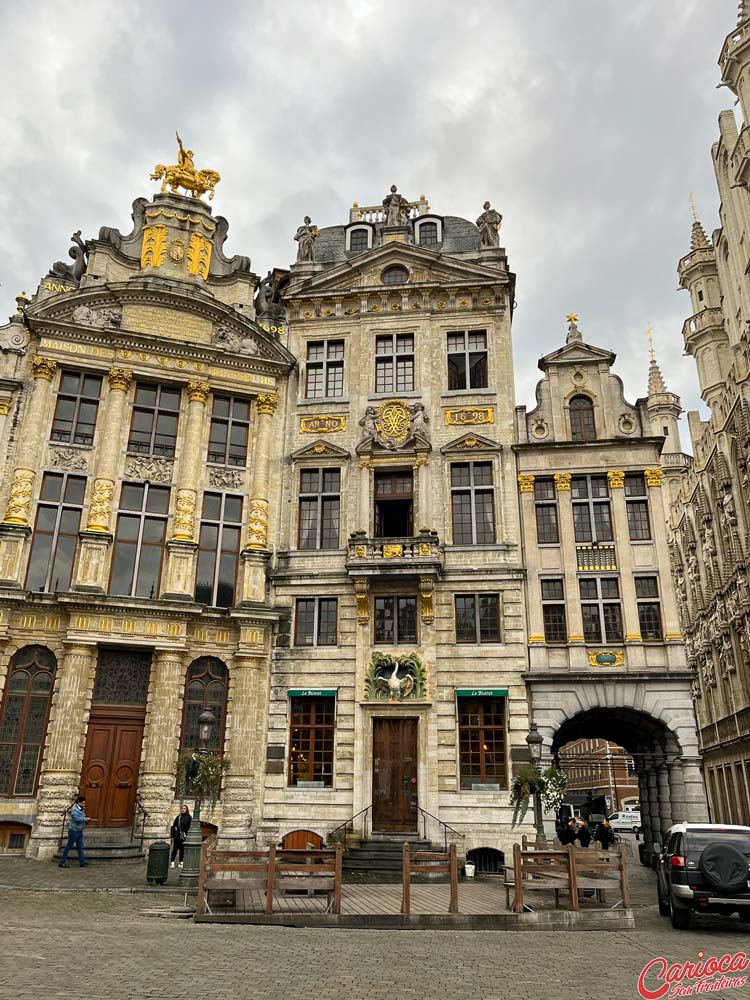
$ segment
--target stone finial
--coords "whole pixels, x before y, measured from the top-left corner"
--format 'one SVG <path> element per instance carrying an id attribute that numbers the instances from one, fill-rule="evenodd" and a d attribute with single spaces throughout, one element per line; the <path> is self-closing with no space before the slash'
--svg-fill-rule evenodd
<path id="1" fill-rule="evenodd" d="M 30 304 L 31 300 L 27 295 L 25 291 L 23 291 L 15 297 L 16 305 L 17 305 L 16 312 L 19 315 L 23 315 L 26 307 Z"/>
<path id="2" fill-rule="evenodd" d="M 649 396 L 659 393 L 663 393 L 668 391 L 656 359 L 653 341 L 653 334 L 652 327 L 650 326 L 645 330 L 649 343 L 650 361 L 648 379 L 648 394 Z"/>
<path id="3" fill-rule="evenodd" d="M 690 196 L 691 212 L 693 220 L 691 234 L 691 251 L 694 250 L 710 247 L 710 243 L 703 227 L 698 217 L 694 197 L 691 192 Z M 745 1 L 750 4 L 750 0 Z"/>
<path id="4" fill-rule="evenodd" d="M 577 325 L 578 314 L 572 313 L 567 315 L 568 327 L 568 331 L 566 339 L 567 344 L 574 342 L 582 342 L 583 338 L 582 334 Z"/>

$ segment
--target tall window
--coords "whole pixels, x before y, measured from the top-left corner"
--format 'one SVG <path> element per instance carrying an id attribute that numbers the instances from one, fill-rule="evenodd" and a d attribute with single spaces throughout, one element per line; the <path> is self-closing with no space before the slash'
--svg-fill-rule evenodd
<path id="1" fill-rule="evenodd" d="M 12 656 L 0 716 L 0 796 L 29 796 L 34 794 L 37 784 L 48 719 L 56 666 L 55 656 L 43 646 L 31 645 L 21 649 Z"/>
<path id="2" fill-rule="evenodd" d="M 197 602 L 225 608 L 233 606 L 241 538 L 243 499 L 239 496 L 204 492 L 199 542 L 195 596 Z"/>
<path id="3" fill-rule="evenodd" d="M 577 395 L 572 398 L 569 405 L 571 428 L 571 441 L 591 441 L 596 439 L 596 433 L 593 404 L 587 396 Z"/>
<path id="4" fill-rule="evenodd" d="M 334 646 L 337 642 L 337 598 L 306 598 L 296 600 L 295 645 L 299 646 L 326 645 Z"/>
<path id="5" fill-rule="evenodd" d="M 579 579 L 579 585 L 585 642 L 623 642 L 622 615 L 618 578 L 614 577 L 607 578 L 592 577 Z"/>
<path id="6" fill-rule="evenodd" d="M 559 544 L 558 517 L 557 500 L 554 479 L 550 478 L 536 478 L 534 482 L 535 508 L 538 544 Z"/>
<path id="7" fill-rule="evenodd" d="M 208 453 L 208 462 L 216 464 L 245 467 L 247 460 L 247 455 L 249 424 L 249 401 L 230 396 L 213 396 Z"/>
<path id="8" fill-rule="evenodd" d="M 495 537 L 492 462 L 475 462 L 473 463 L 452 463 L 451 469 L 453 544 L 469 544 L 494 543 Z"/>
<path id="9" fill-rule="evenodd" d="M 152 598 L 157 595 L 166 530 L 170 490 L 166 488 L 145 484 L 123 483 L 115 538 L 110 589 L 111 594 Z"/>
<path id="10" fill-rule="evenodd" d="M 410 334 L 394 334 L 396 335 L 377 336 L 376 341 L 376 392 L 381 393 L 413 391 L 414 387 L 414 336 Z"/>
<path id="11" fill-rule="evenodd" d="M 290 733 L 289 771 L 288 781 L 290 786 L 295 786 L 302 782 L 320 782 L 327 787 L 333 785 L 333 773 L 335 718 L 335 698 L 295 698 L 291 699 L 290 714 L 291 718 Z"/>
<path id="12" fill-rule="evenodd" d="M 423 222 L 419 227 L 419 245 L 425 246 L 436 245 L 438 242 L 438 224 L 435 222 Z"/>
<path id="13" fill-rule="evenodd" d="M 93 440 L 102 383 L 102 377 L 85 373 L 62 372 L 54 419 L 50 436 L 52 441 L 90 445 Z"/>
<path id="14" fill-rule="evenodd" d="M 641 636 L 644 641 L 660 641 L 663 637 L 660 603 L 657 576 L 635 577 L 635 586 Z"/>
<path id="15" fill-rule="evenodd" d="M 376 643 L 396 644 L 413 643 L 417 642 L 417 602 L 416 597 L 404 597 L 388 596 L 374 598 L 374 627 Z"/>
<path id="16" fill-rule="evenodd" d="M 212 728 L 205 748 L 213 753 L 220 754 L 223 748 L 227 701 L 228 673 L 226 666 L 217 658 L 206 656 L 194 660 L 187 671 L 181 737 L 181 750 L 193 750 L 199 747 L 199 717 L 205 710 L 210 710 L 216 719 L 216 723 Z"/>
<path id="17" fill-rule="evenodd" d="M 66 591 L 69 587 L 77 546 L 86 481 L 85 477 L 52 473 L 45 473 L 43 477 L 28 567 L 26 586 L 29 591 Z"/>
<path id="18" fill-rule="evenodd" d="M 139 383 L 136 388 L 135 399 L 128 448 L 129 452 L 174 458 L 175 451 L 180 400 L 180 390 L 157 385 Z"/>
<path id="19" fill-rule="evenodd" d="M 507 787 L 506 736 L 506 714 L 505 697 L 480 699 L 458 698 L 460 774 L 460 788 L 470 789 L 477 784 L 495 784 L 501 787 Z"/>
<path id="20" fill-rule="evenodd" d="M 624 487 L 626 502 L 629 536 L 631 540 L 651 539 L 647 492 L 644 475 L 640 474 L 626 474 L 624 478 Z"/>
<path id="21" fill-rule="evenodd" d="M 486 331 L 463 331 L 448 333 L 448 390 L 459 390 L 472 388 L 485 388 L 488 384 L 487 353 L 487 340 Z"/>
<path id="22" fill-rule="evenodd" d="M 344 365 L 344 340 L 324 340 L 323 341 L 309 342 L 307 346 L 306 387 L 306 398 L 342 397 L 343 393 Z"/>
<path id="23" fill-rule="evenodd" d="M 456 630 L 456 641 L 460 643 L 495 643 L 500 641 L 500 603 L 498 594 L 457 594 L 455 598 Z"/>
<path id="24" fill-rule="evenodd" d="M 300 486 L 298 542 L 299 549 L 336 549 L 339 545 L 339 529 L 341 474 L 340 469 L 302 469 L 300 476 Z"/>
<path id="25" fill-rule="evenodd" d="M 540 580 L 545 641 L 552 643 L 567 642 L 566 615 L 563 582 L 562 578 L 544 578 Z"/>
<path id="26" fill-rule="evenodd" d="M 613 541 L 613 535 L 608 482 L 606 476 L 578 476 L 571 479 L 571 494 L 573 513 L 575 541 L 581 543 L 591 542 L 600 543 Z"/>

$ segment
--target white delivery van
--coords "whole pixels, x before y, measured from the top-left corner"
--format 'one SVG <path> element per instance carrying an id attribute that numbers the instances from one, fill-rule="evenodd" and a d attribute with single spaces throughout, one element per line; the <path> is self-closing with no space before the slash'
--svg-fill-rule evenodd
<path id="1" fill-rule="evenodd" d="M 641 833 L 641 813 L 637 810 L 624 810 L 611 814 L 608 818 L 612 829 L 619 831 L 629 831 L 635 833 Z"/>

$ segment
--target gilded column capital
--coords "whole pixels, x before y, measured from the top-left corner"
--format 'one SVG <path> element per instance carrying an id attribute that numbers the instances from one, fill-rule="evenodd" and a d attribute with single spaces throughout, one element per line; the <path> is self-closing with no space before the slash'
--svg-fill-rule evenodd
<path id="1" fill-rule="evenodd" d="M 644 470 L 644 473 L 647 486 L 657 488 L 662 486 L 663 472 L 661 468 L 650 468 Z"/>
<path id="2" fill-rule="evenodd" d="M 257 408 L 259 413 L 263 414 L 267 414 L 272 416 L 275 412 L 279 402 L 279 396 L 275 393 L 259 393 L 257 396 Z"/>
<path id="3" fill-rule="evenodd" d="M 14 472 L 10 488 L 4 520 L 5 524 L 28 525 L 30 512 L 33 482 L 35 475 L 33 470 L 26 468 L 18 468 Z"/>
<path id="4" fill-rule="evenodd" d="M 624 470 L 609 470 L 607 474 L 610 489 L 624 489 L 624 477 L 625 475 Z"/>
<path id="5" fill-rule="evenodd" d="M 8 415 L 11 409 L 12 405 L 12 400 L 0 400 L 0 416 Z"/>
<path id="6" fill-rule="evenodd" d="M 35 379 L 43 379 L 51 382 L 57 368 L 57 363 L 55 360 L 35 355 L 32 359 L 32 374 Z"/>
<path id="7" fill-rule="evenodd" d="M 119 367 L 113 367 L 108 373 L 108 379 L 111 388 L 126 391 L 129 389 L 133 376 L 132 370 Z"/>
<path id="8" fill-rule="evenodd" d="M 554 476 L 556 492 L 570 492 L 572 474 L 568 472 L 564 472 L 562 473 L 555 473 Z"/>
<path id="9" fill-rule="evenodd" d="M 195 380 L 188 381 L 188 397 L 190 402 L 195 402 L 206 403 L 210 389 L 209 383 L 205 381 Z"/>
<path id="10" fill-rule="evenodd" d="M 517 479 L 520 493 L 533 493 L 534 491 L 535 474 L 518 474 Z"/>

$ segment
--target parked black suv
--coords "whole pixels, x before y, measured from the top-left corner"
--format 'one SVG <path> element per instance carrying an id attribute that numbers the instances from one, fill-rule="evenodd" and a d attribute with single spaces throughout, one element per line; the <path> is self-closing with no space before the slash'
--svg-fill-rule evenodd
<path id="1" fill-rule="evenodd" d="M 670 916 L 673 928 L 688 929 L 692 912 L 716 912 L 727 915 L 738 912 L 740 920 L 750 922 L 750 827 L 680 823 L 671 827 L 657 866 L 657 887 L 659 911 L 663 916 Z"/>

